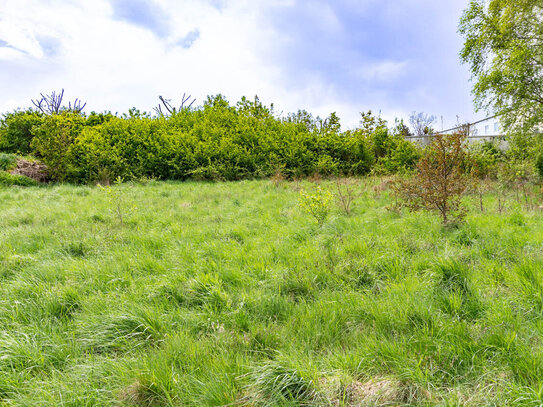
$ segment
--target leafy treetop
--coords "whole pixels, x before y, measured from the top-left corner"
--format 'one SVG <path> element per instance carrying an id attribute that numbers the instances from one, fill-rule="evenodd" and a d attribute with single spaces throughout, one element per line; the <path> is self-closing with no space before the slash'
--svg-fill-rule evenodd
<path id="1" fill-rule="evenodd" d="M 460 56 L 462 61 L 470 66 L 472 77 L 475 82 L 473 92 L 477 109 L 502 114 L 503 123 L 509 131 L 532 129 L 543 121 L 543 0 L 472 0 L 461 18 L 459 30 L 466 40 Z"/>

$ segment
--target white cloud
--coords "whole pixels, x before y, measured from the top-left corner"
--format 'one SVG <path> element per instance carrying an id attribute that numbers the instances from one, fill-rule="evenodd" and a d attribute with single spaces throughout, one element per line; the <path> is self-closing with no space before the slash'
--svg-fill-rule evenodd
<path id="1" fill-rule="evenodd" d="M 27 29 L 21 24 L 19 24 L 14 21 L 0 21 L 0 38 L 9 46 L 4 48 L 10 48 L 18 53 L 7 53 L 1 56 L 3 59 L 18 58 L 25 54 L 31 57 L 40 58 L 44 55 L 40 45 L 33 32 Z"/>
<path id="2" fill-rule="evenodd" d="M 354 76 L 364 80 L 383 81 L 391 82 L 401 78 L 408 67 L 408 61 L 394 61 L 384 60 L 386 61 L 369 62 L 360 66 L 354 67 L 351 70 Z"/>
<path id="3" fill-rule="evenodd" d="M 304 109 L 323 117 L 336 110 L 346 125 L 351 126 L 357 123 L 360 111 L 383 108 L 385 118 L 404 113 L 395 100 L 378 87 L 382 84 L 405 80 L 412 61 L 391 57 L 372 58 L 370 62 L 346 67 L 341 65 L 343 54 L 334 52 L 334 42 L 328 43 L 328 66 L 321 70 L 289 65 L 288 54 L 279 52 L 288 47 L 303 52 L 306 45 L 298 41 L 314 42 L 315 38 L 294 37 L 290 31 L 300 27 L 288 25 L 286 30 L 270 17 L 275 10 L 301 10 L 307 17 L 304 23 L 321 30 L 323 38 L 350 38 L 353 26 L 348 27 L 333 8 L 334 2 L 305 3 L 301 0 L 147 0 L 158 10 L 156 15 L 168 15 L 164 29 L 157 32 L 155 19 L 152 24 L 138 24 L 128 18 L 119 21 L 109 0 L 0 0 L 0 111 L 26 106 L 41 92 L 64 89 L 68 99 L 79 97 L 88 103 L 86 110 L 122 112 L 133 106 L 150 111 L 158 102 L 157 95 L 163 95 L 177 102 L 185 91 L 196 97 L 199 105 L 208 94 L 224 93 L 232 103 L 244 96 L 252 97 L 257 93 L 265 103 L 275 103 L 276 110 L 286 112 Z M 377 4 L 376 0 L 360 1 L 343 0 L 344 4 L 366 10 L 369 4 Z M 342 82 L 335 80 L 336 69 L 339 74 L 349 73 L 360 80 L 356 84 L 349 77 Z M 353 91 L 348 87 L 361 87 L 360 98 L 353 100 Z M 425 89 L 412 89 L 410 93 L 425 96 Z M 317 68 L 321 61 L 317 56 L 308 63 Z M 405 113 L 420 108 L 405 105 Z M 358 52 L 356 43 L 351 41 L 352 53 Z M 371 82 L 374 87 L 366 90 L 366 82 Z M 358 30 L 372 30 L 372 27 L 357 27 Z M 416 0 L 419 6 L 428 0 Z M 320 53 L 318 45 L 311 52 Z M 337 67 L 332 62 L 338 57 Z M 343 44 L 342 52 L 348 52 Z"/>
<path id="4" fill-rule="evenodd" d="M 88 108 L 98 110 L 109 109 L 123 111 L 134 105 L 148 109 L 155 105 L 159 94 L 174 98 L 179 97 L 184 92 L 189 92 L 198 97 L 200 103 L 206 95 L 221 92 L 232 98 L 255 94 L 266 94 L 265 100 L 276 95 L 274 66 L 266 64 L 261 57 L 266 51 L 265 45 L 273 35 L 260 27 L 258 8 L 245 1 L 233 1 L 220 10 L 212 4 L 199 1 L 163 1 L 159 3 L 167 10 L 172 20 L 172 30 L 166 38 L 159 38 L 146 28 L 113 19 L 111 6 L 103 0 L 63 2 L 59 1 L 49 2 L 26 0 L 21 4 L 18 0 L 8 0 L 0 5 L 0 38 L 13 47 L 0 47 L 0 57 L 5 60 L 0 68 L 2 75 L 1 84 L 9 88 L 8 82 L 20 82 L 25 90 L 9 97 L 17 99 L 22 107 L 29 104 L 28 96 L 64 87 L 67 96 L 80 97 L 88 101 Z M 45 33 L 60 40 L 57 56 L 47 57 L 40 46 L 39 37 Z M 188 50 L 175 44 L 196 30 L 200 33 Z M 23 63 L 28 68 L 21 72 L 18 64 Z M 0 107 L 5 108 L 6 100 L 0 100 Z M 40 71 L 41 75 L 33 75 L 34 71 Z"/>

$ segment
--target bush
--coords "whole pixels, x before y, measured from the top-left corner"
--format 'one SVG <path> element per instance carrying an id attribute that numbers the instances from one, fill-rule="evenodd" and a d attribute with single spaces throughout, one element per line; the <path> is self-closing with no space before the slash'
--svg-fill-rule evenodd
<path id="1" fill-rule="evenodd" d="M 407 173 L 414 169 L 421 155 L 419 147 L 415 144 L 398 136 L 394 136 L 390 141 L 386 154 L 378 160 L 375 172 L 381 174 Z"/>
<path id="2" fill-rule="evenodd" d="M 465 162 L 466 171 L 477 177 L 482 178 L 490 177 L 491 178 L 497 178 L 498 165 L 504 158 L 504 154 L 495 143 L 488 141 L 484 141 L 482 142 L 469 145 L 468 151 L 469 159 Z"/>
<path id="3" fill-rule="evenodd" d="M 331 208 L 331 202 L 334 196 L 328 191 L 324 191 L 319 187 L 317 187 L 314 193 L 308 193 L 304 191 L 301 191 L 300 196 L 300 205 L 303 210 L 314 218 L 320 226 L 322 225 L 328 216 Z"/>
<path id="4" fill-rule="evenodd" d="M 50 174 L 54 179 L 60 181 L 77 180 L 76 174 L 79 170 L 77 160 L 75 160 L 72 151 L 74 142 L 80 133 L 85 123 L 85 117 L 78 113 L 66 111 L 56 115 L 47 116 L 43 118 L 42 124 L 33 128 L 32 133 L 34 137 L 31 142 L 31 147 L 34 153 L 39 156 L 47 167 Z"/>
<path id="5" fill-rule="evenodd" d="M 171 179 L 234 180 L 274 176 L 279 167 L 283 176 L 290 179 L 315 175 L 329 176 L 362 175 L 369 173 L 376 163 L 382 172 L 389 173 L 411 169 L 419 154 L 416 146 L 404 140 L 401 135 L 387 129 L 386 122 L 367 113 L 362 116 L 362 124 L 359 129 L 341 132 L 338 116 L 334 113 L 324 120 L 302 111 L 284 118 L 274 116 L 273 107 L 264 106 L 257 98 L 250 100 L 244 98 L 233 107 L 222 95 L 209 97 L 200 109 L 185 108 L 166 116 L 152 117 L 135 109 L 120 117 L 108 113 L 87 115 L 69 110 L 46 116 L 32 111 L 21 112 L 5 115 L 2 126 L 0 143 L 8 151 L 19 151 L 37 156 L 48 167 L 51 178 L 56 181 L 79 182 L 110 181 L 119 177 L 129 180 L 142 178 Z"/>
<path id="6" fill-rule="evenodd" d="M 458 220 L 462 218 L 464 214 L 461 204 L 461 199 L 468 186 L 468 179 L 462 167 L 466 156 L 465 147 L 466 134 L 436 134 L 432 142 L 424 152 L 418 164 L 415 176 L 408 179 L 399 180 L 393 187 L 396 194 L 402 201 L 401 205 L 413 210 L 423 209 L 438 212 L 444 224 L 450 223 L 453 219 Z"/>
<path id="7" fill-rule="evenodd" d="M 541 153 L 537 158 L 535 163 L 536 171 L 540 178 L 543 178 L 543 153 Z"/>
<path id="8" fill-rule="evenodd" d="M 10 154 L 0 153 L 0 171 L 5 171 L 11 169 L 15 167 L 17 162 L 17 158 L 15 154 Z"/>
<path id="9" fill-rule="evenodd" d="M 342 174 L 365 175 L 370 169 L 373 158 L 367 142 L 358 132 L 341 133 L 338 128 L 310 129 L 305 123 L 278 119 L 258 102 L 241 101 L 237 108 L 231 107 L 221 95 L 208 99 L 201 110 L 182 110 L 168 117 L 152 118 L 140 115 L 131 115 L 124 118 L 112 117 L 96 125 L 89 125 L 89 120 L 81 116 L 67 113 L 46 118 L 41 126 L 35 129 L 35 138 L 32 143 L 35 153 L 50 167 L 52 176 L 60 181 L 85 182 L 114 179 L 119 176 L 128 179 L 147 177 L 162 179 L 175 179 L 234 180 L 272 176 L 281 167 L 283 175 L 289 178 L 317 174 L 325 175 Z"/>
<path id="10" fill-rule="evenodd" d="M 376 162 L 373 168 L 373 172 L 377 174 L 393 174 L 399 172 L 405 173 L 413 170 L 420 156 L 420 149 L 417 144 L 411 142 L 405 139 L 406 131 L 405 126 L 400 122 L 391 130 L 386 127 L 386 122 L 380 121 L 375 128 L 366 129 L 368 143 L 371 147 Z"/>
<path id="11" fill-rule="evenodd" d="M 18 175 L 14 175 L 4 171 L 0 171 L 0 186 L 22 186 L 26 187 L 31 186 L 37 186 L 38 182 L 32 179 L 25 176 Z"/>
<path id="12" fill-rule="evenodd" d="M 0 120 L 0 150 L 9 153 L 16 153 L 27 154 L 31 152 L 31 148 L 30 144 L 33 137 L 32 130 L 35 126 L 39 126 L 42 122 L 43 118 L 42 114 L 29 109 L 24 111 L 17 111 L 9 113 L 5 113 Z"/>
<path id="13" fill-rule="evenodd" d="M 514 161 L 529 161 L 534 162 L 543 150 L 543 133 L 522 133 L 512 133 L 508 138 L 508 158 Z"/>

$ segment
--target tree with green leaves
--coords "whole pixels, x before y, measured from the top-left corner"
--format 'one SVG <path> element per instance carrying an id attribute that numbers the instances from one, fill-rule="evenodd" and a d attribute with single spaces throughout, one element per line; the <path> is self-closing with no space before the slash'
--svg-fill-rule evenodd
<path id="1" fill-rule="evenodd" d="M 477 110 L 483 109 L 490 113 L 502 114 L 503 125 L 511 132 L 532 130 L 543 123 L 543 0 L 471 0 L 460 21 L 459 30 L 466 40 L 461 53 L 461 60 L 470 66 L 472 77 L 475 83 L 473 90 Z"/>

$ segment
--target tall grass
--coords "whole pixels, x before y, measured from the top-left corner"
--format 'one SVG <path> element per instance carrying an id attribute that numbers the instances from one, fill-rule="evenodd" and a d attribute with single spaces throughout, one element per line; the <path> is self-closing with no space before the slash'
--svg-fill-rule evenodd
<path id="1" fill-rule="evenodd" d="M 502 214 L 495 210 L 496 196 L 485 194 L 485 213 L 479 212 L 479 197 L 467 198 L 469 213 L 463 225 L 444 228 L 437 217 L 423 213 L 396 213 L 385 209 L 391 203 L 387 191 L 376 194 L 378 179 L 352 180 L 357 195 L 348 217 L 340 206 L 334 207 L 321 226 L 299 207 L 300 190 L 312 188 L 307 182 L 244 181 L 235 183 L 153 182 L 112 186 L 130 209 L 120 223 L 108 193 L 97 187 L 60 185 L 35 188 L 0 188 L 0 404 L 28 406 L 59 405 L 87 406 L 352 405 L 541 405 L 543 401 L 543 332 L 542 215 L 517 206 Z M 322 181 L 321 189 L 334 192 L 335 183 Z"/>

